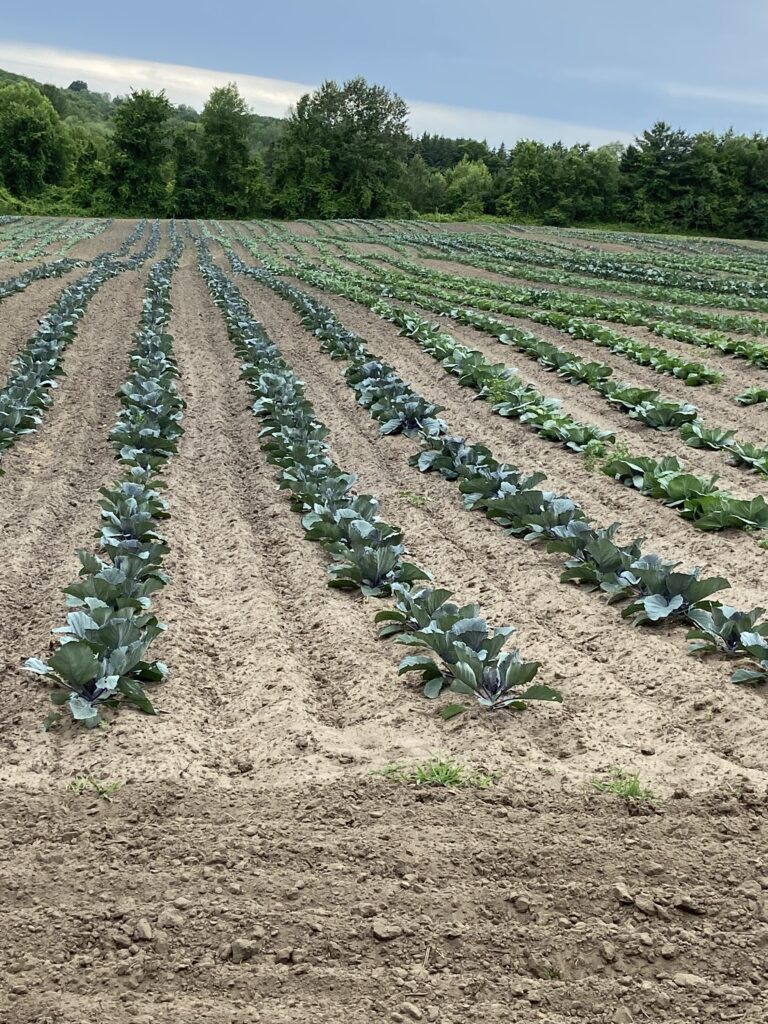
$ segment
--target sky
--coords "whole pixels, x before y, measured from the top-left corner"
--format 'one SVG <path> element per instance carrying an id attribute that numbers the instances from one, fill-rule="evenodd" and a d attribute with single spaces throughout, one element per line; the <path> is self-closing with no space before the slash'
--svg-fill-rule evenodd
<path id="1" fill-rule="evenodd" d="M 137 0 L 122 4 L 78 0 L 76 5 L 42 0 L 7 5 L 0 27 L 0 68 L 64 86 L 79 77 L 93 89 L 121 95 L 131 88 L 164 88 L 170 99 L 201 108 L 212 87 L 235 80 L 255 112 L 282 117 L 302 93 L 328 79 L 343 81 L 360 74 L 397 92 L 409 102 L 411 130 L 487 139 L 492 146 L 522 138 L 598 145 L 614 141 L 627 142 L 659 119 L 691 131 L 768 132 L 768 83 L 763 72 L 768 35 L 767 0 L 494 0 L 285 0 L 280 3 L 246 0 L 201 5 L 173 0 Z"/>

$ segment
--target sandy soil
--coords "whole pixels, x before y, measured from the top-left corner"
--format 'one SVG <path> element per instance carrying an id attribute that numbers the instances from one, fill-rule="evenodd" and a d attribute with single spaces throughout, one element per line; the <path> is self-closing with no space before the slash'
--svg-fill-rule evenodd
<path id="1" fill-rule="evenodd" d="M 65 255 L 66 258 L 79 259 L 92 259 L 103 252 L 116 251 L 138 222 L 134 220 L 117 220 L 105 230 L 72 246 Z M 49 262 L 54 259 L 64 258 L 56 254 L 63 243 L 59 242 L 49 247 L 45 254 L 35 259 L 17 262 L 6 261 L 0 262 L 0 277 L 10 277 L 42 262 Z"/>
<path id="2" fill-rule="evenodd" d="M 627 337 L 664 349 L 682 358 L 701 363 L 724 374 L 724 380 L 715 394 L 708 393 L 708 406 L 731 423 L 733 414 L 746 411 L 735 404 L 735 396 L 754 384 L 768 384 L 768 370 L 755 367 L 745 361 L 717 351 L 662 337 L 645 328 L 618 324 L 608 321 L 593 321 Z M 490 313 L 496 318 L 528 329 L 592 360 L 598 360 L 614 367 L 618 377 L 627 372 L 637 377 L 637 383 L 655 387 L 680 401 L 695 401 L 700 389 L 692 388 L 668 374 L 659 374 L 650 368 L 644 368 L 627 357 L 616 354 L 589 341 L 575 339 L 566 333 L 521 316 L 516 318 Z M 366 272 L 366 268 L 344 258 L 340 250 L 335 255 L 342 264 L 357 273 Z M 359 254 L 375 256 L 387 251 L 384 246 L 358 246 Z M 317 251 L 312 245 L 302 244 L 302 255 L 309 259 L 317 258 Z M 480 279 L 493 280 L 502 276 L 477 270 L 472 276 Z M 375 260 L 375 267 L 389 271 L 394 268 L 384 261 Z M 765 424 L 762 418 L 750 421 L 758 430 Z M 473 308 L 472 296 L 468 295 L 465 306 Z M 422 266 L 428 261 L 419 260 Z"/>
<path id="3" fill-rule="evenodd" d="M 501 271 L 490 271 L 469 266 L 463 263 L 442 258 L 429 256 L 420 257 L 412 246 L 407 257 L 421 263 L 425 266 L 462 276 L 473 276 L 497 281 L 504 284 L 523 287 L 559 290 L 617 300 L 622 297 L 621 291 L 611 291 L 601 288 L 600 279 L 596 277 L 593 286 L 554 284 L 536 277 L 533 268 L 530 277 L 523 277 Z M 691 303 L 690 308 L 713 314 L 730 314 L 743 312 L 762 319 L 768 318 L 768 313 L 745 310 L 734 307 L 719 307 Z M 645 299 L 641 297 L 638 301 L 663 303 L 671 300 L 664 299 L 661 295 L 656 299 Z M 635 299 L 630 290 L 627 294 L 627 299 Z M 510 269 L 514 265 L 510 262 Z"/>
<path id="4" fill-rule="evenodd" d="M 75 270 L 61 277 L 37 280 L 30 283 L 24 291 L 11 294 L 0 302 L 0 320 L 2 327 L 0 334 L 0 379 L 4 382 L 11 362 L 18 350 L 26 344 L 37 327 L 37 320 L 44 315 L 51 304 L 68 284 L 78 279 L 87 272 L 87 268 Z"/>
<path id="5" fill-rule="evenodd" d="M 492 622 L 515 622 L 524 652 L 543 661 L 542 677 L 562 689 L 567 702 L 497 721 L 472 714 L 445 724 L 395 669 L 401 648 L 376 641 L 373 617 L 380 605 L 327 589 L 324 552 L 307 541 L 258 448 L 256 420 L 219 312 L 211 303 L 188 246 L 174 281 L 172 332 L 187 406 L 181 449 L 167 470 L 171 584 L 157 600 L 168 633 L 156 647 L 173 672 L 156 699 L 162 713 L 156 720 L 123 712 L 108 732 L 40 732 L 46 688 L 18 668 L 23 657 L 43 652 L 65 612 L 60 590 L 78 571 L 73 549 L 90 545 L 98 520 L 98 488 L 116 475 L 107 437 L 139 312 L 146 269 L 110 280 L 95 296 L 66 357 L 67 376 L 42 429 L 8 454 L 0 515 L 3 686 L 0 739 L 0 892 L 6 922 L 0 940 L 1 1024 L 260 1024 L 430 1021 L 447 1024 L 483 1021 L 609 1024 L 723 1019 L 758 1024 L 768 1011 L 764 989 L 768 935 L 768 863 L 765 857 L 768 718 L 763 695 L 731 686 L 724 665 L 687 658 L 682 631 L 635 631 L 599 599 L 558 582 L 559 560 L 512 538 L 462 506 L 455 486 L 407 466 L 416 442 L 384 437 L 286 303 L 249 279 L 236 281 L 307 387 L 340 464 L 359 474 L 359 490 L 377 494 L 386 518 L 403 526 L 412 555 L 463 600 L 478 599 Z M 660 549 L 730 575 L 739 602 L 764 597 L 764 561 L 748 538 L 702 538 L 669 511 L 584 470 L 582 463 L 476 402 L 414 344 L 355 304 L 323 297 L 425 396 L 441 401 L 452 429 L 488 443 L 498 457 L 546 470 L 552 487 L 569 492 L 605 523 L 617 517 Z M 373 773 L 392 762 L 411 764 L 438 749 L 497 776 L 493 787 L 446 793 L 397 783 Z M 640 814 L 593 789 L 590 779 L 617 764 L 637 772 L 656 795 Z M 110 803 L 67 791 L 77 773 L 124 783 Z"/>

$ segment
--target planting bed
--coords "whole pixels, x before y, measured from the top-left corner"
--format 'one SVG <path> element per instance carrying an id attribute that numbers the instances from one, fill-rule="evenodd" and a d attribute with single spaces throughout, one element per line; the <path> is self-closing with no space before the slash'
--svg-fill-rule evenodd
<path id="1" fill-rule="evenodd" d="M 27 419 L 0 421 L 1 687 L 0 736 L 1 1024 L 263 1024 L 414 1021 L 590 1022 L 764 1021 L 768 1012 L 767 628 L 762 614 L 736 619 L 767 602 L 768 403 L 738 404 L 746 388 L 768 389 L 761 248 L 739 251 L 700 239 L 680 250 L 663 239 L 399 223 L 182 223 L 40 224 L 15 228 L 19 254 L 52 238 L 38 265 L 75 237 L 66 273 L 38 277 L 1 301 L 0 365 Z M 588 340 L 589 324 L 708 368 L 723 380 L 686 381 Z M 37 321 L 88 278 L 93 287 L 42 363 Z M 579 376 L 589 360 L 611 368 L 610 379 L 660 393 L 630 408 Z M 574 335 L 535 316 L 567 295 L 600 299 Z M 427 762 L 458 763 L 481 785 L 448 788 L 406 781 Z M 700 341 L 668 340 L 651 329 L 651 304 Z M 604 470 L 641 457 L 658 467 L 653 480 Z M 658 408 L 674 420 L 688 403 L 705 446 Z M 568 350 L 578 362 L 554 366 L 539 341 Z M 703 344 L 714 333 L 752 346 L 739 351 Z M 22 395 L 18 352 L 38 359 Z M 510 311 L 510 289 L 550 290 L 557 298 L 519 296 Z M 7 258 L 0 283 L 34 264 Z M 508 484 L 478 499 L 479 478 L 501 480 Z M 378 631 L 418 615 L 395 639 Z M 440 587 L 452 595 L 430 605 L 422 590 Z M 485 316 L 522 332 L 489 331 Z M 637 775 L 639 797 L 621 786 Z"/>

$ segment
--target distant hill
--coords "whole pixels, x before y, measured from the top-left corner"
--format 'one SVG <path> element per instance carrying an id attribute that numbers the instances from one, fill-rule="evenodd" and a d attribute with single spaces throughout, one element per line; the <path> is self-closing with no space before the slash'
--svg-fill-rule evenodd
<path id="1" fill-rule="evenodd" d="M 62 120 L 83 125 L 109 135 L 112 118 L 123 97 L 91 91 L 85 82 L 74 82 L 67 89 L 0 69 L 0 85 L 23 81 L 30 83 L 46 95 Z M 284 123 L 283 119 L 255 114 L 251 118 L 253 127 L 251 141 L 254 151 L 263 152 L 280 136 Z M 184 104 L 173 106 L 173 120 L 193 123 L 199 120 L 200 112 Z"/>

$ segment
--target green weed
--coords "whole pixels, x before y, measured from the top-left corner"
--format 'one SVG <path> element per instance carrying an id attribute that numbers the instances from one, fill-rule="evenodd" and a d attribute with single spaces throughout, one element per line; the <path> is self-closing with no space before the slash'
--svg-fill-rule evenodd
<path id="1" fill-rule="evenodd" d="M 655 799 L 655 794 L 649 789 L 643 788 L 638 775 L 627 773 L 620 767 L 616 766 L 609 769 L 606 777 L 592 780 L 592 785 L 598 792 L 617 796 L 628 802 L 640 802 L 649 803 Z"/>
<path id="2" fill-rule="evenodd" d="M 69 783 L 67 787 L 68 791 L 81 795 L 88 792 L 94 792 L 99 799 L 103 799 L 110 803 L 115 793 L 124 785 L 121 781 L 100 781 L 88 775 L 79 775 Z"/>
<path id="3" fill-rule="evenodd" d="M 419 508 L 424 508 L 434 500 L 425 495 L 409 490 L 404 491 L 400 492 L 400 496 L 409 502 L 413 506 Z"/>
<path id="4" fill-rule="evenodd" d="M 494 777 L 488 773 L 480 771 L 472 772 L 464 765 L 448 757 L 433 755 L 428 761 L 410 768 L 397 764 L 386 765 L 376 773 L 397 782 L 411 783 L 417 785 L 435 786 L 446 788 L 463 788 L 468 787 L 487 788 L 494 783 Z"/>

